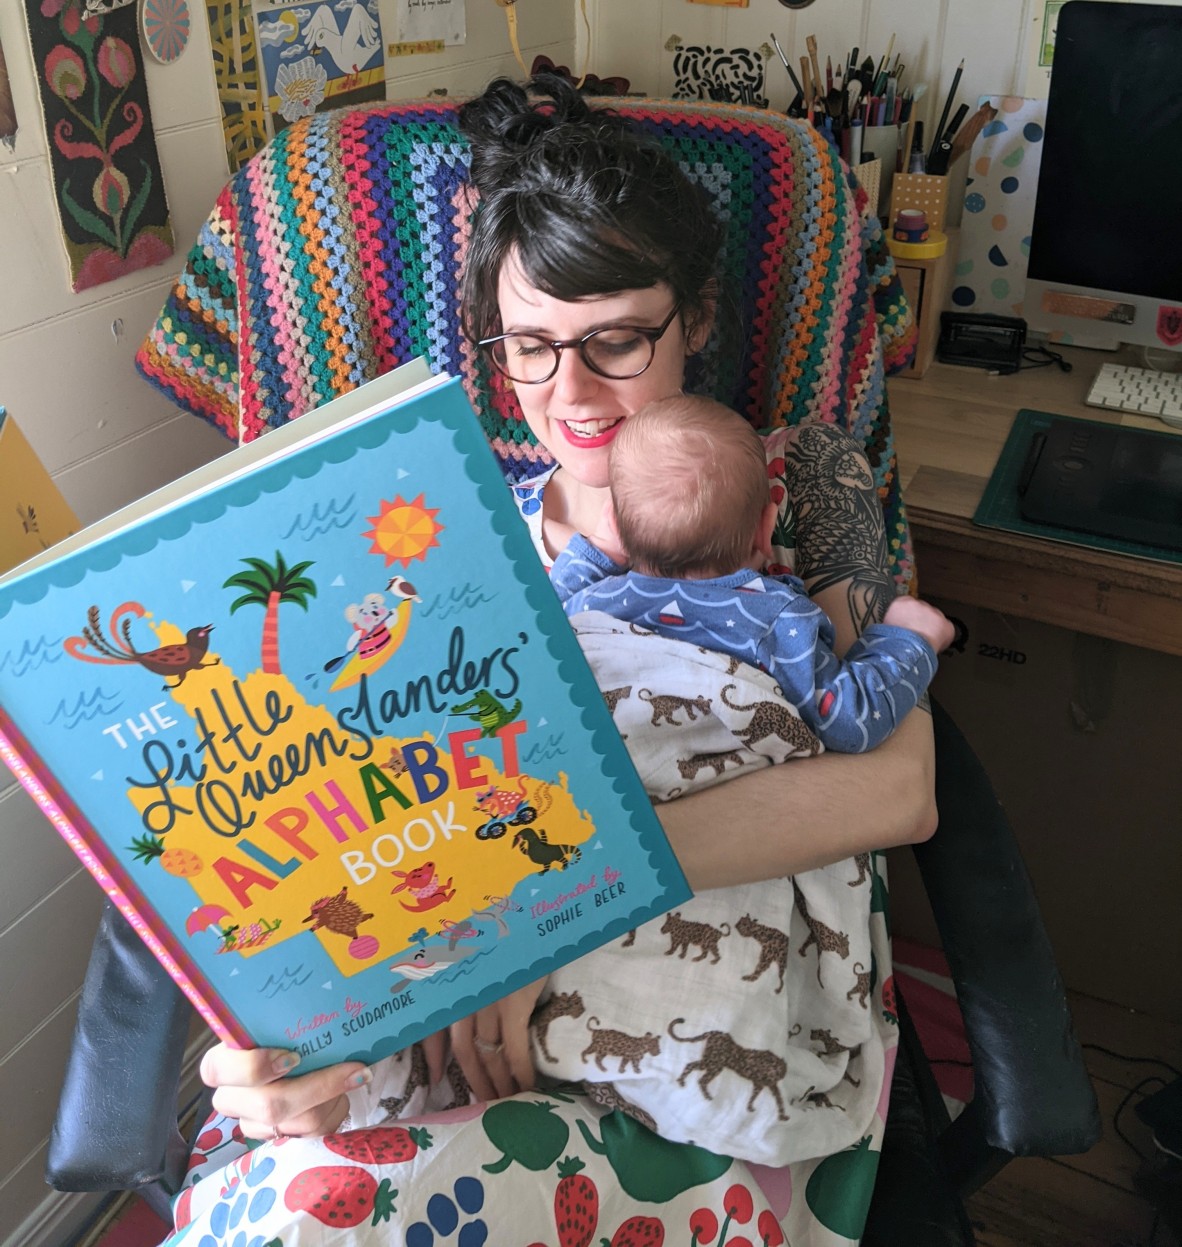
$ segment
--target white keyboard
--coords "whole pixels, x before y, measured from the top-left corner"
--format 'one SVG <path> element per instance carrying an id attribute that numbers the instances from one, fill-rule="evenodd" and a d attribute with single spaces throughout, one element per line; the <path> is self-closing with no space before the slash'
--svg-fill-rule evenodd
<path id="1" fill-rule="evenodd" d="M 1169 373 L 1147 368 L 1105 363 L 1100 368 L 1085 400 L 1088 405 L 1156 417 L 1173 427 L 1182 428 L 1182 373 Z"/>

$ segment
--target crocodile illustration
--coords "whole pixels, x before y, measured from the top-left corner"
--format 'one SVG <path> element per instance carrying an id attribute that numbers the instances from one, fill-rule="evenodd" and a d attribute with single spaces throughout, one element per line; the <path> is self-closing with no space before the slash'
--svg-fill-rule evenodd
<path id="1" fill-rule="evenodd" d="M 521 701 L 517 699 L 510 708 L 505 706 L 486 690 L 478 690 L 470 700 L 452 706 L 449 713 L 468 716 L 481 727 L 481 737 L 492 737 L 499 730 L 518 717 L 521 711 Z"/>

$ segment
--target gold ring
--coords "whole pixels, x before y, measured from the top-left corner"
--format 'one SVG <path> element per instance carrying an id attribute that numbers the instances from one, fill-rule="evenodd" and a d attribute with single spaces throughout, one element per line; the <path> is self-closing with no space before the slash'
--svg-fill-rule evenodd
<path id="1" fill-rule="evenodd" d="M 487 1055 L 493 1055 L 502 1052 L 505 1046 L 503 1042 L 496 1042 L 487 1040 L 478 1036 L 474 1038 L 474 1046 L 481 1052 Z"/>

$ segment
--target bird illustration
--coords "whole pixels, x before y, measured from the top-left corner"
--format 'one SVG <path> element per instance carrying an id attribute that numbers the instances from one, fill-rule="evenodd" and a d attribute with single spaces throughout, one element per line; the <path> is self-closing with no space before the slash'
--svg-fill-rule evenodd
<path id="1" fill-rule="evenodd" d="M 111 641 L 103 635 L 98 606 L 93 604 L 88 611 L 88 623 L 82 630 L 81 635 L 67 638 L 64 643 L 65 651 L 79 660 L 105 665 L 136 664 L 157 675 L 175 678 L 175 683 L 165 683 L 164 690 L 179 688 L 188 672 L 220 664 L 218 656 L 205 662 L 213 624 L 188 629 L 185 642 L 165 645 L 149 651 L 138 651 L 130 640 L 130 616 L 142 617 L 146 613 L 139 603 L 128 602 L 117 608 L 111 618 Z M 89 648 L 98 654 L 84 652 Z"/>
<path id="2" fill-rule="evenodd" d="M 327 5 L 316 10 L 304 31 L 305 43 L 314 54 L 322 50 L 328 54 L 342 73 L 358 73 L 363 65 L 371 59 L 381 42 L 378 24 L 361 3 L 356 3 L 351 10 L 343 30 L 338 29 Z"/>

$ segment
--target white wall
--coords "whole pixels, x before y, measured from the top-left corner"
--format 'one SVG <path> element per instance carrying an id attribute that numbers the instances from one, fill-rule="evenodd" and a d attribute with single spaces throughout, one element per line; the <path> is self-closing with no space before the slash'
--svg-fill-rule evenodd
<path id="1" fill-rule="evenodd" d="M 53 203 L 51 176 L 24 17 L 24 0 L 0 0 L 0 30 L 20 127 L 13 152 L 0 145 L 0 404 L 8 408 L 82 520 L 87 523 L 220 454 L 229 445 L 201 421 L 181 413 L 140 378 L 131 364 L 135 350 L 159 310 L 204 218 L 227 177 L 203 4 L 192 0 L 194 38 L 180 60 L 169 66 L 147 63 L 150 100 L 178 253 L 167 263 L 78 295 L 72 294 Z M 5 770 L 0 786 L 0 1046 L 0 1239 L 7 1246 L 65 1243 L 95 1201 L 56 1196 L 43 1185 L 45 1152 L 74 1018 L 76 999 L 99 912 L 101 893 Z M 499 72 L 516 75 L 504 11 L 491 0 L 467 0 L 467 43 L 439 54 L 392 58 L 387 63 L 387 97 L 416 97 L 444 87 L 453 95 L 473 93 Z M 574 55 L 575 0 L 517 0 L 519 32 L 527 66 L 538 52 L 569 65 Z M 393 27 L 393 0 L 381 0 L 387 42 Z"/>
<path id="2" fill-rule="evenodd" d="M 980 95 L 1000 92 L 1022 94 L 1026 86 L 1026 38 L 1042 10 L 1041 0 L 837 0 L 822 0 L 802 10 L 788 10 L 776 0 L 750 0 L 747 8 L 720 7 L 675 0 L 587 0 L 593 28 L 593 68 L 597 74 L 629 77 L 632 89 L 660 95 L 671 93 L 673 52 L 664 46 L 675 35 L 682 44 L 720 48 L 769 46 L 774 32 L 799 78 L 799 57 L 806 54 L 806 37 L 815 36 L 822 70 L 828 54 L 836 65 L 854 46 L 877 61 L 886 51 L 891 35 L 895 35 L 894 52 L 901 55 L 907 84 L 926 82 L 929 88 L 916 116 L 926 121 L 933 106 L 936 120 L 958 61 L 966 59 L 957 98 L 972 103 Z M 794 93 L 786 72 L 774 55 L 767 68 L 768 95 L 772 108 L 786 108 Z"/>

